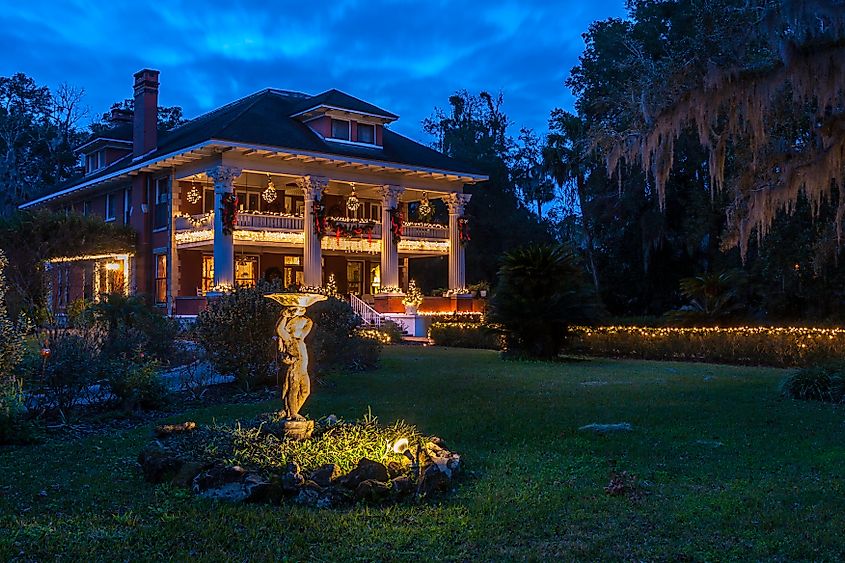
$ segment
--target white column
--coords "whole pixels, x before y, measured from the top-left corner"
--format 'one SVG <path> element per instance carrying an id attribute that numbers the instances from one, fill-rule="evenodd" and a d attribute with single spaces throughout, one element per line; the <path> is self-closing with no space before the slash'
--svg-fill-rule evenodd
<path id="1" fill-rule="evenodd" d="M 297 183 L 304 193 L 304 238 L 303 261 L 303 284 L 310 287 L 322 287 L 321 237 L 315 233 L 315 226 L 314 203 L 321 201 L 323 192 L 328 182 L 325 177 L 307 176 L 298 179 Z"/>
<path id="2" fill-rule="evenodd" d="M 396 185 L 385 185 L 381 187 L 382 207 L 381 250 L 380 272 L 381 286 L 399 287 L 398 250 L 397 245 L 394 241 L 391 230 L 391 221 L 390 210 L 399 207 L 399 199 L 404 191 L 403 187 Z"/>
<path id="3" fill-rule="evenodd" d="M 465 264 L 465 257 L 464 248 L 460 241 L 459 226 L 459 219 L 463 217 L 465 205 L 470 201 L 471 194 L 451 193 L 444 198 L 449 210 L 449 289 L 457 289 L 466 287 Z"/>
<path id="4" fill-rule="evenodd" d="M 206 170 L 206 175 L 213 180 L 214 188 L 214 225 L 213 248 L 214 272 L 213 283 L 216 288 L 234 286 L 234 238 L 233 233 L 227 234 L 223 233 L 223 198 L 228 194 L 233 193 L 233 181 L 242 173 L 241 169 L 233 167 L 219 165 Z"/>

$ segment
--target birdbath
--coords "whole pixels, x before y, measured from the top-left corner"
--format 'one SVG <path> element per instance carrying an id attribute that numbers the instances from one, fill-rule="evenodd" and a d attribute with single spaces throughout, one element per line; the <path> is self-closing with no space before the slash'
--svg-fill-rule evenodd
<path id="1" fill-rule="evenodd" d="M 308 373 L 308 354 L 305 339 L 313 327 L 313 321 L 305 316 L 307 308 L 313 304 L 328 299 L 325 295 L 310 293 L 276 293 L 265 295 L 283 305 L 282 313 L 276 325 L 279 350 L 284 362 L 288 367 L 282 386 L 282 399 L 285 409 L 280 413 L 284 420 L 283 425 L 285 436 L 294 439 L 307 439 L 313 431 L 314 422 L 307 420 L 298 413 L 310 393 L 310 379 Z"/>

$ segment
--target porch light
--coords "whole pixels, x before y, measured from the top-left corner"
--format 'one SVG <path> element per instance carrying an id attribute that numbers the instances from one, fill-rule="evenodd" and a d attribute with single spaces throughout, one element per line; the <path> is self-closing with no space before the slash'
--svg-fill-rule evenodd
<path id="1" fill-rule="evenodd" d="M 192 205 L 193 205 L 199 202 L 201 198 L 201 194 L 194 181 L 192 180 L 190 189 L 186 195 L 186 200 Z"/>
<path id="2" fill-rule="evenodd" d="M 352 213 L 356 213 L 360 206 L 360 202 L 356 194 L 355 189 L 355 184 L 351 182 L 351 193 L 347 200 L 346 205 L 347 209 Z"/>
<path id="3" fill-rule="evenodd" d="M 266 203 L 270 203 L 274 202 L 278 196 L 277 191 L 271 178 L 269 174 L 267 175 L 268 181 L 268 185 L 266 189 L 262 193 L 262 197 Z"/>

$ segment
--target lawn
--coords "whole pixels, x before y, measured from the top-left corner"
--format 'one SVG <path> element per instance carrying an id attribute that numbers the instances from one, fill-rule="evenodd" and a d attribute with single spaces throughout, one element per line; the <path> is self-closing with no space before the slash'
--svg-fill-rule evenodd
<path id="1" fill-rule="evenodd" d="M 370 409 L 385 423 L 402 417 L 427 433 L 439 435 L 464 456 L 470 474 L 453 494 L 434 504 L 326 511 L 290 506 L 215 504 L 170 487 L 144 484 L 134 459 L 149 438 L 150 427 L 70 442 L 0 449 L 0 559 L 142 560 L 191 557 L 209 560 L 444 560 L 571 559 L 683 560 L 838 559 L 845 557 L 845 530 L 843 411 L 828 405 L 783 400 L 777 392 L 782 370 L 681 363 L 599 360 L 570 363 L 509 363 L 491 351 L 391 346 L 377 372 L 347 375 L 317 389 L 303 410 L 313 417 L 333 413 L 352 420 Z M 206 408 L 172 419 L 206 421 L 248 417 L 278 406 L 266 404 Z M 609 496 L 605 491 L 612 471 L 627 471 L 641 480 L 640 495 Z M 595 422 L 631 422 L 632 432 L 603 435 L 577 431 L 580 426 Z"/>

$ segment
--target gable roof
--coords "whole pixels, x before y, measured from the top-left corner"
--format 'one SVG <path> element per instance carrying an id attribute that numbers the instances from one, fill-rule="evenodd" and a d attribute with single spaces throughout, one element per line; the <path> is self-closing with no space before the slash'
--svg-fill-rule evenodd
<path id="1" fill-rule="evenodd" d="M 407 166 L 417 169 L 428 169 L 471 177 L 478 180 L 487 179 L 479 170 L 383 127 L 382 146 L 372 146 L 335 142 L 324 138 L 294 116 L 299 112 L 322 104 L 374 115 L 388 119 L 396 118 L 392 114 L 337 90 L 331 90 L 315 96 L 275 89 L 265 89 L 208 112 L 170 130 L 159 132 L 157 149 L 135 159 L 131 153 L 99 171 L 72 180 L 55 188 L 52 193 L 22 205 L 27 207 L 88 185 L 100 179 L 105 180 L 124 170 L 128 171 L 212 141 L 230 143 L 241 146 L 255 146 L 390 164 Z"/>

